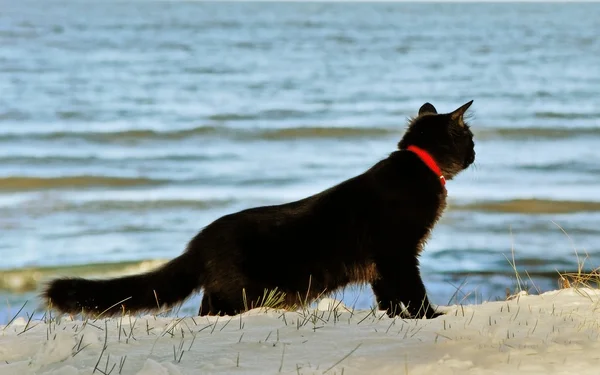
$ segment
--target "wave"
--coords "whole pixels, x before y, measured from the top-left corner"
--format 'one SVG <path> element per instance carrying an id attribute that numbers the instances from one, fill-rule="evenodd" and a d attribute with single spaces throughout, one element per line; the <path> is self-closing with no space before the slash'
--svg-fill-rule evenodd
<path id="1" fill-rule="evenodd" d="M 600 202 L 588 201 L 544 200 L 546 199 L 513 199 L 515 200 L 497 201 L 488 201 L 465 204 L 453 204 L 450 208 L 454 210 L 479 211 L 483 211 L 501 213 L 547 214 L 560 214 L 582 212 L 595 212 L 600 211 Z"/>
<path id="2" fill-rule="evenodd" d="M 140 212 L 138 211 L 161 210 L 188 209 L 195 210 L 204 210 L 221 207 L 225 207 L 235 203 L 235 199 L 210 199 L 206 200 L 178 199 L 142 200 L 133 201 L 131 200 L 98 200 L 82 202 L 74 202 L 62 200 L 51 200 L 45 197 L 43 201 L 34 200 L 27 205 L 34 208 L 37 214 L 45 213 L 68 212 L 74 212 L 81 213 L 85 212 L 92 213 L 96 212 L 105 213 L 109 211 Z M 22 211 L 24 204 L 20 204 L 14 208 Z M 3 207 L 3 211 L 11 208 Z"/>
<path id="3" fill-rule="evenodd" d="M 546 171 L 550 172 L 559 171 L 584 172 L 596 174 L 600 172 L 600 165 L 589 163 L 577 161 L 570 161 L 566 162 L 562 162 L 545 164 L 541 165 L 537 164 L 527 164 L 514 167 L 517 169 L 537 171 Z"/>
<path id="4" fill-rule="evenodd" d="M 14 293 L 21 293 L 34 291 L 38 289 L 40 285 L 44 283 L 51 278 L 63 276 L 76 277 L 116 277 L 139 273 L 146 272 L 162 265 L 168 261 L 164 259 L 148 260 L 130 261 L 114 263 L 95 263 L 83 265 L 79 265 L 48 267 L 29 267 L 16 269 L 4 270 L 0 273 L 0 289 Z"/>
<path id="5" fill-rule="evenodd" d="M 240 73 L 240 71 L 229 67 L 219 66 L 210 66 L 198 67 L 192 66 L 183 68 L 183 72 L 188 74 L 211 75 L 216 75 L 223 74 L 221 75 L 229 74 L 233 74 Z"/>
<path id="6" fill-rule="evenodd" d="M 182 139 L 194 136 L 217 134 L 223 131 L 218 128 L 211 126 L 201 126 L 188 129 L 164 132 L 144 129 L 136 130 L 128 130 L 112 132 L 60 132 L 35 135 L 35 137 L 44 139 L 53 140 L 70 139 L 74 138 L 102 142 L 123 141 L 142 140 L 146 139 L 150 140 L 159 139 Z"/>
<path id="7" fill-rule="evenodd" d="M 354 138 L 371 137 L 386 136 L 394 134 L 401 135 L 401 133 L 398 129 L 378 128 L 363 128 L 341 127 L 297 127 L 263 131 L 260 138 L 267 139 L 271 139 L 275 140 L 280 139 L 317 138 Z"/>
<path id="8" fill-rule="evenodd" d="M 209 120 L 218 122 L 252 120 L 277 120 L 296 119 L 314 115 L 315 112 L 311 111 L 306 111 L 283 108 L 281 109 L 268 109 L 253 113 L 220 113 L 208 116 Z"/>
<path id="9" fill-rule="evenodd" d="M 453 271 L 436 271 L 439 275 L 450 276 L 455 278 L 466 279 L 480 277 L 488 278 L 493 277 L 504 277 L 514 279 L 515 275 L 515 271 L 511 269 L 500 270 L 494 269 L 490 269 L 488 270 Z M 557 280 L 559 277 L 559 273 L 555 270 L 528 270 L 520 276 L 527 279 L 532 278 L 546 279 Z M 577 272 L 576 267 L 570 267 L 564 271 L 559 271 L 562 273 L 567 273 Z M 518 264 L 519 272 L 521 272 L 521 268 Z M 475 280 L 471 280 L 472 283 Z"/>
<path id="10" fill-rule="evenodd" d="M 209 182 L 212 186 L 221 186 L 234 184 L 240 186 L 282 186 L 304 181 L 299 177 L 261 177 L 239 178 L 216 178 L 209 180 L 200 178 L 180 180 L 174 179 L 160 179 L 137 177 L 124 177 L 93 175 L 77 175 L 73 176 L 42 177 L 32 176 L 12 176 L 0 177 L 0 191 L 30 191 L 50 189 L 78 188 L 107 187 L 124 187 L 147 186 L 155 186 L 173 183 L 185 182 L 190 184 L 203 183 Z"/>
<path id="11" fill-rule="evenodd" d="M 0 177 L 0 191 L 20 191 L 29 190 L 52 189 L 76 187 L 113 186 L 128 187 L 126 186 L 155 185 L 164 183 L 167 181 L 145 178 L 133 178 L 102 176 L 80 175 L 78 176 L 52 177 L 34 177 L 22 176 Z"/>
<path id="12" fill-rule="evenodd" d="M 402 132 L 398 129 L 375 127 L 370 128 L 354 127 L 296 127 L 273 129 L 239 129 L 228 127 L 206 126 L 199 126 L 194 128 L 169 131 L 143 130 L 127 130 L 111 132 L 68 132 L 64 131 L 48 133 L 22 133 L 0 134 L 0 141 L 29 140 L 70 140 L 75 139 L 93 142 L 114 142 L 154 140 L 176 140 L 202 136 L 223 136 L 234 139 L 243 140 L 272 140 L 346 138 L 363 138 L 388 136 L 394 134 L 400 136 Z"/>
<path id="13" fill-rule="evenodd" d="M 0 142 L 40 140 L 45 141 L 80 140 L 97 143 L 128 142 L 137 142 L 163 140 L 178 140 L 197 137 L 211 137 L 226 138 L 243 141 L 248 140 L 260 140 L 283 141 L 297 139 L 330 139 L 353 138 L 380 138 L 392 136 L 400 137 L 405 129 L 401 127 L 374 126 L 370 127 L 342 126 L 296 126 L 281 128 L 239 128 L 230 126 L 208 125 L 201 125 L 192 128 L 162 131 L 150 129 L 136 129 L 113 131 L 82 131 L 26 132 L 0 133 Z M 489 128 L 474 127 L 475 138 L 480 140 L 499 139 L 517 140 L 530 139 L 542 140 L 547 139 L 552 140 L 582 137 L 600 137 L 600 127 L 595 128 L 587 127 L 558 128 L 554 127 Z M 254 119 L 254 115 L 219 114 L 211 117 L 211 121 L 237 121 Z M 271 116 L 284 115 L 291 111 L 272 111 Z"/>
<path id="14" fill-rule="evenodd" d="M 564 112 L 552 112 L 536 112 L 534 117 L 545 119 L 596 119 L 600 118 L 600 113 L 586 113 Z"/>
<path id="15" fill-rule="evenodd" d="M 64 111 L 58 111 L 57 110 L 56 115 L 59 119 L 66 120 L 81 120 L 90 121 L 93 119 L 89 113 L 81 111 L 66 110 Z"/>
<path id="16" fill-rule="evenodd" d="M 26 113 L 22 111 L 18 110 L 11 110 L 13 109 L 2 112 L 0 112 L 0 121 L 7 120 L 11 120 L 24 121 L 28 119 L 29 115 Z"/>
<path id="17" fill-rule="evenodd" d="M 579 127 L 571 128 L 556 128 L 534 127 L 512 128 L 498 128 L 478 129 L 474 128 L 473 130 L 476 138 L 481 139 L 493 139 L 497 138 L 502 139 L 511 139 L 516 140 L 531 139 L 533 138 L 537 140 L 544 139 L 548 139 L 552 140 L 557 139 L 563 139 L 579 137 L 600 137 L 600 128 Z"/>
<path id="18" fill-rule="evenodd" d="M 46 166 L 54 164 L 63 165 L 67 164 L 80 165 L 84 164 L 89 165 L 96 163 L 106 165 L 112 162 L 117 163 L 121 163 L 123 159 L 119 158 L 104 158 L 100 156 L 88 156 L 84 155 L 62 156 L 58 155 L 54 156 L 48 155 L 41 156 L 19 155 L 0 155 L 0 164 L 17 163 L 30 166 L 35 165 L 41 165 Z M 180 154 L 152 155 L 127 155 L 127 160 L 132 161 L 138 161 L 143 160 L 144 162 L 155 161 L 162 161 L 166 160 L 171 161 L 212 161 L 237 160 L 241 156 L 231 153 L 225 153 L 214 155 L 206 155 L 190 153 L 184 153 Z"/>

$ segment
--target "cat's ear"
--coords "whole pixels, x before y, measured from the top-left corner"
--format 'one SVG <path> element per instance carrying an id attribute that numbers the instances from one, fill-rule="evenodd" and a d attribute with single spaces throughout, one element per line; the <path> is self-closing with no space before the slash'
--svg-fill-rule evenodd
<path id="1" fill-rule="evenodd" d="M 418 113 L 419 115 L 420 116 L 424 114 L 437 114 L 437 111 L 433 105 L 427 102 L 421 106 Z"/>
<path id="2" fill-rule="evenodd" d="M 450 113 L 450 118 L 461 126 L 464 126 L 464 122 L 463 117 L 468 108 L 472 105 L 473 101 L 474 100 L 471 100 L 454 111 Z"/>

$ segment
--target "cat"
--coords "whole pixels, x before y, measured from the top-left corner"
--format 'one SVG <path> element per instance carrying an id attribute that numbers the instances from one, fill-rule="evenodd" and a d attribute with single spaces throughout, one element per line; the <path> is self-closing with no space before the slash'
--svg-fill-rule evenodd
<path id="1" fill-rule="evenodd" d="M 473 135 L 464 117 L 473 100 L 451 112 L 439 114 L 431 103 L 423 104 L 415 117 L 409 119 L 408 126 L 395 151 L 363 173 L 309 197 L 288 203 L 247 209 L 221 217 L 205 227 L 190 240 L 184 252 L 164 265 L 146 273 L 109 279 L 56 278 L 47 284 L 41 296 L 49 306 L 63 313 L 76 314 L 82 312 L 110 316 L 125 312 L 148 312 L 180 304 L 194 292 L 204 291 L 198 315 L 236 315 L 256 305 L 267 291 L 278 291 L 282 308 L 289 308 L 313 301 L 324 293 L 332 292 L 352 283 L 370 283 L 379 309 L 391 317 L 400 315 L 415 318 L 433 318 L 441 315 L 430 303 L 420 274 L 419 256 L 430 233 L 445 209 L 447 193 L 445 183 L 470 166 L 475 160 Z"/>

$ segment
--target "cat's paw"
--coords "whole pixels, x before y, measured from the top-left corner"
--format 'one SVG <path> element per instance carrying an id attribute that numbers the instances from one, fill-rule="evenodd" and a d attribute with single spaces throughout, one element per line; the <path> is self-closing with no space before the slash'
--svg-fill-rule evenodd
<path id="1" fill-rule="evenodd" d="M 443 312 L 439 312 L 437 311 L 433 313 L 428 315 L 426 318 L 429 319 L 434 319 L 440 316 L 442 316 L 446 314 Z"/>

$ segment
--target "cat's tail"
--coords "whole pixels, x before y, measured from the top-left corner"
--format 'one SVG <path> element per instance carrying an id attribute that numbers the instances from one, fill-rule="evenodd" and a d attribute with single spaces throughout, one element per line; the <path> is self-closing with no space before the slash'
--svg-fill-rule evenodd
<path id="1" fill-rule="evenodd" d="M 200 262 L 195 262 L 192 254 L 188 251 L 158 268 L 152 271 L 140 274 L 110 279 L 59 278 L 49 282 L 42 295 L 49 307 L 65 313 L 75 314 L 83 312 L 104 316 L 113 316 L 123 312 L 127 313 L 148 312 L 175 305 L 183 301 L 203 284 L 203 271 Z"/>

